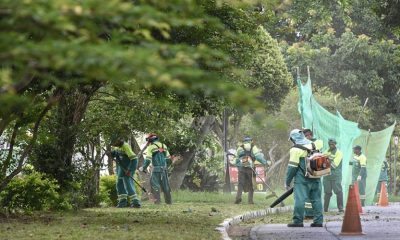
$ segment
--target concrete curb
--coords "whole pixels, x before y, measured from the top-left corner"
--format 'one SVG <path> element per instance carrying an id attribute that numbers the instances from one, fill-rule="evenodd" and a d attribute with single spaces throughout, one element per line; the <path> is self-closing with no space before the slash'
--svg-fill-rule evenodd
<path id="1" fill-rule="evenodd" d="M 247 212 L 241 215 L 236 216 L 232 218 L 225 219 L 216 229 L 217 230 L 221 233 L 222 237 L 222 239 L 227 240 L 231 240 L 231 239 L 228 234 L 229 228 L 242 222 L 245 221 L 256 218 L 262 217 L 267 215 L 276 214 L 283 212 L 288 212 L 293 210 L 293 206 L 285 206 L 287 207 L 269 208 L 268 208 L 264 210 L 259 210 L 255 211 Z"/>

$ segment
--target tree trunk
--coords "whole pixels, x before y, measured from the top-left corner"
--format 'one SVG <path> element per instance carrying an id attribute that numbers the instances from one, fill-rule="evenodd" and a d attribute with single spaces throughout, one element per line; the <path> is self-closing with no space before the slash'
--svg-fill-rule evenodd
<path id="1" fill-rule="evenodd" d="M 194 145 L 187 150 L 187 151 L 182 154 L 182 161 L 175 165 L 171 174 L 170 181 L 170 185 L 172 190 L 178 190 L 182 184 L 183 180 L 185 176 L 186 172 L 193 162 L 197 148 L 200 144 L 201 145 L 206 136 L 210 131 L 215 121 L 215 116 L 208 116 L 206 117 L 197 117 L 193 119 L 192 126 L 198 133 L 196 139 L 194 139 Z"/>
<path id="2" fill-rule="evenodd" d="M 232 117 L 233 115 L 233 129 L 228 126 L 229 130 L 230 131 L 227 131 L 232 133 L 228 135 L 228 139 L 227 143 L 228 145 L 228 149 L 233 148 L 237 149 L 236 148 L 236 147 L 238 140 L 239 129 L 240 125 L 243 115 L 239 113 L 233 113 L 228 112 L 228 117 Z M 222 148 L 223 146 L 224 137 L 223 130 L 223 124 L 221 120 L 221 123 L 217 117 L 213 126 L 212 130 L 216 135 L 221 146 Z"/>
<path id="3" fill-rule="evenodd" d="M 93 143 L 90 143 L 89 146 L 88 150 L 90 154 L 86 154 L 89 156 L 90 165 L 88 165 L 89 171 L 91 172 L 90 177 L 87 182 L 87 190 L 88 200 L 86 208 L 87 207 L 94 207 L 98 206 L 99 202 L 98 201 L 98 195 L 100 191 L 100 170 L 102 162 L 103 156 L 101 152 L 100 141 L 100 137 L 98 136 L 97 138 L 93 140 Z"/>
<path id="4" fill-rule="evenodd" d="M 112 145 L 108 144 L 107 143 L 106 148 L 107 162 L 107 166 L 109 175 L 113 175 L 115 174 L 114 171 L 113 159 L 111 155 L 111 146 Z"/>
<path id="5" fill-rule="evenodd" d="M 243 116 L 244 115 L 237 113 L 234 114 L 233 123 L 233 129 L 230 140 L 229 139 L 228 145 L 229 143 L 228 148 L 232 148 L 236 149 L 238 141 L 238 136 L 240 124 Z"/>
<path id="6" fill-rule="evenodd" d="M 59 162 L 59 164 L 55 164 L 55 166 L 59 165 L 59 169 L 57 171 L 56 178 L 62 187 L 65 182 L 72 180 L 72 159 L 75 152 L 75 145 L 78 132 L 78 127 L 83 117 L 90 99 L 100 86 L 98 85 L 89 85 L 67 91 L 66 91 L 61 98 L 57 113 L 57 123 L 55 132 L 56 136 L 56 141 L 55 141 L 57 152 L 57 159 L 53 159 Z"/>

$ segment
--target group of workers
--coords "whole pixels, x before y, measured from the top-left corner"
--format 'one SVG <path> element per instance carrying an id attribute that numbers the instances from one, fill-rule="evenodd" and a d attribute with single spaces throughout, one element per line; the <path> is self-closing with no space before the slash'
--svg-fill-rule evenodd
<path id="1" fill-rule="evenodd" d="M 328 142 L 329 148 L 322 154 L 328 157 L 331 171 L 329 175 L 323 177 L 321 186 L 321 178 L 309 178 L 304 174 L 302 169 L 306 169 L 305 160 L 308 155 L 308 151 L 293 147 L 290 150 L 290 158 L 286 176 L 285 187 L 289 188 L 294 177 L 294 197 L 295 201 L 293 219 L 292 223 L 288 224 L 288 227 L 303 227 L 303 222 L 304 218 L 314 219 L 310 227 L 322 227 L 323 219 L 321 195 L 321 190 L 323 184 L 324 190 L 324 200 L 323 211 L 328 213 L 331 196 L 335 193 L 337 202 L 337 207 L 339 212 L 343 212 L 343 192 L 341 183 L 342 181 L 342 164 L 343 154 L 337 147 L 337 141 L 333 138 L 329 138 Z M 365 200 L 365 192 L 367 172 L 366 166 L 367 160 L 366 156 L 362 152 L 362 148 L 358 145 L 353 147 L 353 157 L 349 164 L 352 166 L 352 184 L 358 181 L 360 198 L 362 206 L 364 206 Z M 313 138 L 313 132 L 309 129 L 300 130 L 296 129 L 290 132 L 290 140 L 296 145 L 301 145 L 311 150 L 314 146 L 316 151 L 321 151 L 323 147 L 322 141 Z"/>
<path id="2" fill-rule="evenodd" d="M 329 138 L 328 142 L 329 148 L 322 154 L 329 158 L 331 171 L 329 175 L 322 177 L 322 186 L 320 178 L 310 178 L 305 174 L 306 164 L 306 159 L 309 155 L 309 151 L 321 152 L 323 147 L 323 141 L 314 138 L 313 133 L 310 129 L 295 129 L 290 132 L 290 139 L 294 144 L 289 153 L 289 161 L 286 174 L 285 189 L 289 189 L 294 178 L 294 208 L 293 221 L 287 227 L 303 227 L 303 219 L 313 219 L 312 227 L 322 227 L 323 219 L 323 211 L 328 213 L 330 200 L 334 192 L 336 196 L 338 212 L 343 212 L 342 167 L 343 154 L 337 147 L 337 141 L 333 138 Z M 161 203 L 160 195 L 162 190 L 166 204 L 172 204 L 171 193 L 168 177 L 168 167 L 172 162 L 167 146 L 159 141 L 159 137 L 155 134 L 149 134 L 146 139 L 146 156 L 142 167 L 138 167 L 138 157 L 132 150 L 129 144 L 118 136 L 111 139 L 112 150 L 111 155 L 117 166 L 117 181 L 116 185 L 118 197 L 118 208 L 129 207 L 140 208 L 141 204 L 134 186 L 134 175 L 137 169 L 143 172 L 147 172 L 147 168 L 152 164 L 152 168 L 150 180 L 151 192 L 156 204 Z M 245 137 L 237 150 L 237 156 L 235 164 L 238 168 L 238 187 L 235 204 L 241 203 L 243 191 L 248 193 L 248 204 L 254 204 L 253 197 L 256 177 L 255 162 L 257 161 L 267 166 L 271 166 L 271 161 L 267 161 L 262 152 L 254 143 L 252 137 Z M 362 152 L 362 148 L 358 145 L 353 148 L 353 159 L 349 162 L 352 167 L 352 183 L 358 182 L 361 203 L 364 207 L 367 172 L 366 168 L 367 158 Z M 324 190 L 324 205 L 322 209 L 321 192 L 323 184 Z M 386 177 L 380 178 L 380 181 L 387 181 L 387 173 Z M 387 163 L 384 168 L 387 172 Z"/>
<path id="3" fill-rule="evenodd" d="M 313 133 L 310 129 L 293 129 L 290 134 L 290 139 L 294 144 L 290 151 L 285 183 L 285 187 L 288 191 L 294 178 L 294 198 L 295 202 L 294 207 L 293 222 L 287 225 L 290 227 L 303 227 L 303 219 L 313 219 L 312 227 L 322 227 L 323 219 L 323 211 L 328 213 L 330 200 L 334 192 L 336 196 L 338 212 L 343 212 L 342 168 L 343 153 L 337 147 L 337 141 L 333 138 L 329 138 L 328 143 L 329 147 L 326 151 L 322 153 L 323 145 L 323 141 L 314 138 Z M 257 161 L 265 165 L 270 165 L 269 161 L 265 160 L 264 156 L 260 150 L 256 147 L 250 137 L 245 137 L 243 143 L 237 150 L 236 166 L 238 167 L 238 188 L 235 203 L 238 204 L 242 201 L 242 191 L 248 192 L 248 203 L 253 204 L 254 185 L 256 174 L 254 162 Z M 353 147 L 353 158 L 350 163 L 352 166 L 352 183 L 358 182 L 361 203 L 364 207 L 366 181 L 367 173 L 366 166 L 367 158 L 362 152 L 362 148 L 358 145 Z M 328 157 L 330 164 L 330 175 L 319 178 L 307 177 L 305 173 L 306 169 L 306 159 L 309 155 L 310 151 L 315 152 L 319 152 Z M 324 188 L 324 204 L 322 207 L 322 184 Z"/>
<path id="4" fill-rule="evenodd" d="M 111 139 L 111 144 L 113 147 L 111 155 L 116 164 L 117 181 L 116 186 L 118 197 L 118 202 L 117 207 L 122 208 L 127 207 L 140 208 L 141 204 L 134 186 L 134 177 L 138 164 L 138 156 L 132 150 L 129 144 L 123 140 L 120 136 L 113 136 Z M 151 192 L 156 204 L 161 203 L 160 195 L 162 190 L 164 194 L 164 199 L 167 204 L 172 204 L 171 194 L 168 177 L 168 166 L 172 163 L 170 154 L 166 145 L 159 141 L 159 137 L 155 134 L 149 134 L 146 138 L 146 156 L 143 165 L 138 170 L 146 173 L 151 162 L 152 166 L 152 170 L 150 180 Z"/>

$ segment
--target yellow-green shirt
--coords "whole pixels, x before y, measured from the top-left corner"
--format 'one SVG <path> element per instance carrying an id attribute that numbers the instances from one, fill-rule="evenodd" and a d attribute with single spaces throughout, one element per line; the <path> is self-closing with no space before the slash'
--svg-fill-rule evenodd
<path id="1" fill-rule="evenodd" d="M 362 154 L 358 156 L 354 154 L 353 156 L 353 160 L 358 163 L 359 163 L 361 167 L 366 167 L 367 159 L 365 155 L 363 154 Z"/>
<path id="2" fill-rule="evenodd" d="M 153 154 L 154 153 L 160 149 L 158 148 L 163 148 L 166 154 L 166 158 L 170 158 L 170 154 L 168 150 L 166 145 L 158 141 L 149 145 L 146 150 L 146 159 L 150 160 L 151 162 Z"/>
<path id="3" fill-rule="evenodd" d="M 333 153 L 328 149 L 328 150 L 324 152 L 324 154 L 329 156 L 330 161 L 333 168 L 337 168 L 340 165 L 343 158 L 343 153 L 339 150 L 337 148 L 335 154 L 331 154 Z"/>
<path id="4" fill-rule="evenodd" d="M 296 147 L 292 147 L 290 150 L 289 164 L 288 165 L 286 174 L 286 178 L 285 182 L 286 186 L 290 186 L 290 185 L 294 177 L 295 179 L 295 184 L 296 182 L 301 183 L 303 183 L 311 181 L 320 181 L 320 179 L 318 178 L 310 179 L 312 178 L 306 178 L 305 175 L 306 168 L 305 163 L 305 161 L 300 162 L 301 158 L 305 158 L 308 154 L 309 153 L 305 150 L 300 149 Z M 312 144 L 308 144 L 304 145 L 301 146 L 303 146 L 311 150 L 312 150 Z M 301 168 L 300 170 L 297 168 Z"/>
<path id="5" fill-rule="evenodd" d="M 314 142 L 314 144 L 316 148 L 316 150 L 320 150 L 318 151 L 322 150 L 323 146 L 323 141 L 319 139 L 316 139 Z"/>
<path id="6" fill-rule="evenodd" d="M 299 167 L 298 166 L 300 162 L 300 158 L 302 157 L 306 157 L 307 156 L 307 152 L 308 151 L 300 149 L 295 147 L 292 148 L 291 148 L 289 153 L 290 159 L 289 157 L 289 162 L 288 166 L 297 167 Z M 312 148 L 312 144 L 308 144 L 303 146 L 311 150 Z"/>
<path id="7" fill-rule="evenodd" d="M 132 150 L 128 143 L 124 143 L 122 147 L 120 148 L 127 154 L 128 158 L 132 159 L 132 158 L 136 157 L 136 155 Z"/>

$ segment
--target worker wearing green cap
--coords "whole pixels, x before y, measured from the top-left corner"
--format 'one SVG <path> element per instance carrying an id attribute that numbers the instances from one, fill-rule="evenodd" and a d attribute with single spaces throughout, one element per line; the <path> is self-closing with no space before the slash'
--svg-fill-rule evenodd
<path id="1" fill-rule="evenodd" d="M 324 212 L 328 212 L 329 205 L 330 199 L 332 195 L 332 190 L 336 194 L 338 211 L 343 213 L 343 195 L 341 181 L 342 183 L 342 163 L 343 155 L 341 151 L 336 147 L 337 142 L 333 137 L 328 140 L 329 149 L 323 153 L 328 156 L 331 164 L 331 175 L 323 177 L 324 197 Z"/>
<path id="2" fill-rule="evenodd" d="M 366 166 L 367 162 L 367 160 L 366 156 L 362 153 L 362 147 L 358 145 L 353 148 L 353 154 L 354 152 L 352 164 L 353 164 L 353 176 L 352 181 L 353 183 L 357 181 L 359 182 L 359 190 L 360 198 L 362 206 L 364 206 L 366 196 L 365 193 L 366 184 L 367 170 Z"/>

